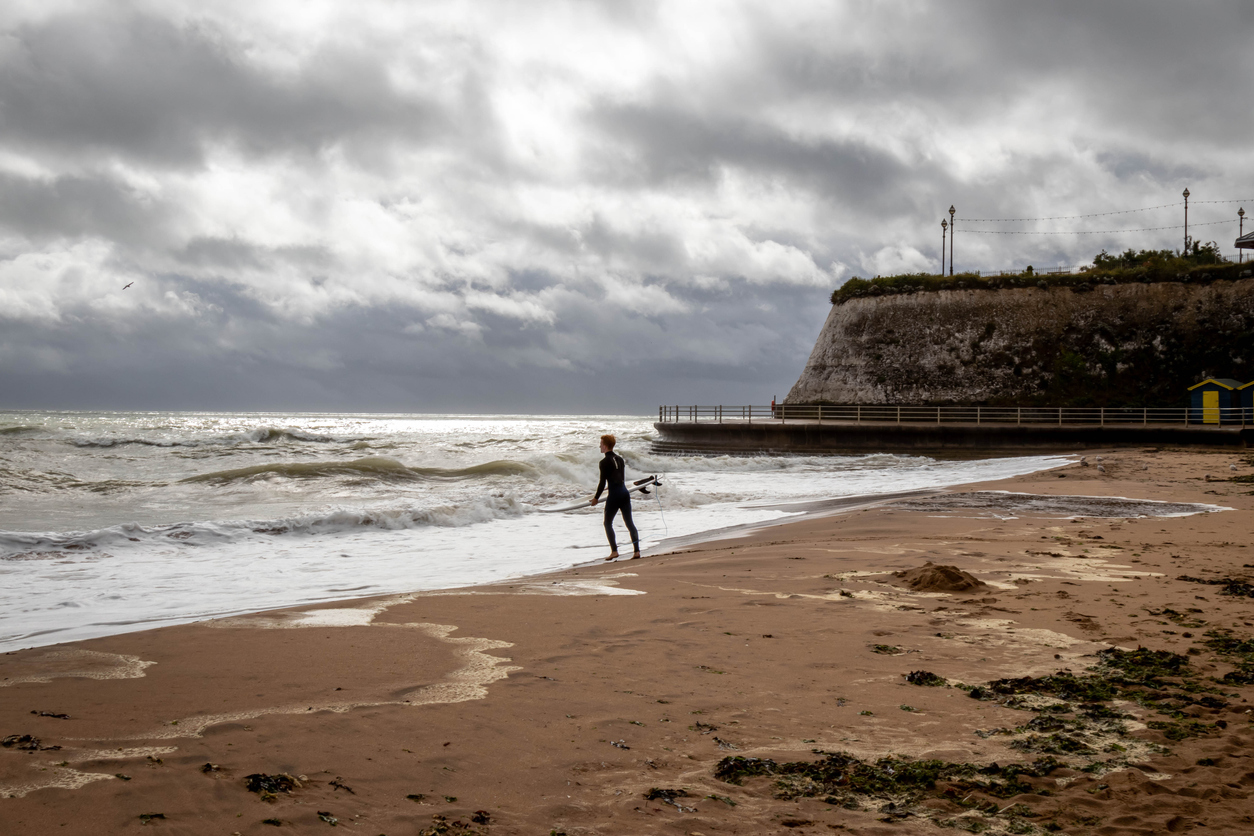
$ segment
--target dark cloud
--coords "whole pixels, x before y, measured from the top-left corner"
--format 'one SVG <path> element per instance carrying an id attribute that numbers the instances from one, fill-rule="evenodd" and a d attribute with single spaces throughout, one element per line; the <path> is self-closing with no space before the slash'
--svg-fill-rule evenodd
<path id="1" fill-rule="evenodd" d="M 686 8 L 654 2 L 520 3 L 475 10 L 456 3 L 342 5 L 310 10 L 260 0 L 249 10 L 178 3 L 139 10 L 86 0 L 63 11 L 13 12 L 0 40 L 0 406 L 650 412 L 657 403 L 763 401 L 791 386 L 828 311 L 827 295 L 844 277 L 939 267 L 940 220 L 950 203 L 959 209 L 955 254 L 961 268 L 985 269 L 1084 263 L 1099 249 L 1177 245 L 1177 231 L 1027 237 L 978 235 L 980 228 L 1091 232 L 1089 220 L 997 226 L 973 220 L 1080 214 L 1173 203 L 1188 184 L 1197 223 L 1231 217 L 1237 206 L 1200 202 L 1254 195 L 1254 164 L 1245 153 L 1254 119 L 1246 99 L 1254 67 L 1254 8 L 1247 3 L 886 3 Z M 1175 224 L 1176 208 L 1101 220 L 1103 230 Z M 1218 225 L 1204 237 L 1228 240 Z"/>
<path id="2" fill-rule="evenodd" d="M 882 206 L 885 194 L 894 192 L 913 179 L 928 179 L 930 164 L 913 169 L 883 149 L 860 140 L 815 140 L 789 134 L 777 128 L 726 114 L 703 116 L 667 103 L 654 106 L 606 106 L 592 117 L 607 134 L 625 147 L 626 159 L 617 161 L 613 169 L 653 185 L 714 185 L 729 165 L 754 176 L 785 177 L 792 188 L 815 193 L 819 198 Z"/>
<path id="3" fill-rule="evenodd" d="M 0 225 L 36 243 L 54 239 L 102 238 L 142 247 L 160 238 L 159 231 L 172 210 L 162 199 L 153 197 L 109 174 L 61 175 L 49 179 L 22 177 L 0 172 Z"/>
<path id="4" fill-rule="evenodd" d="M 11 31 L 0 64 L 0 124 L 8 142 L 38 156 L 52 150 L 64 155 L 105 154 L 148 165 L 192 167 L 203 165 L 208 145 L 225 142 L 248 154 L 313 154 L 337 143 L 362 139 L 385 144 L 422 142 L 448 129 L 444 112 L 433 102 L 397 90 L 376 55 L 348 49 L 320 48 L 293 70 L 279 71 L 249 59 L 244 44 L 209 25 L 181 25 L 143 13 L 107 9 L 58 17 Z"/>

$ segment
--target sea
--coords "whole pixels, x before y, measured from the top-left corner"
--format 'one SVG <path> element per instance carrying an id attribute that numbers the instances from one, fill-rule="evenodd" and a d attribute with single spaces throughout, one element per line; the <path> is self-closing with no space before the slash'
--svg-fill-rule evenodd
<path id="1" fill-rule="evenodd" d="M 663 486 L 644 496 L 633 494 L 634 516 L 646 554 L 741 526 L 788 521 L 806 513 L 786 506 L 834 498 L 938 487 L 1023 474 L 1060 464 L 1059 457 L 1033 456 L 955 461 L 889 454 L 814 457 L 663 456 L 650 451 L 655 430 L 648 416 L 450 415 L 139 412 L 0 412 L 0 652 L 270 609 L 383 594 L 468 587 L 599 561 L 608 553 L 599 507 L 554 514 L 543 511 L 590 494 L 597 484 L 600 434 L 614 433 L 632 479 L 658 474 Z M 622 522 L 617 525 L 620 552 L 631 552 Z"/>

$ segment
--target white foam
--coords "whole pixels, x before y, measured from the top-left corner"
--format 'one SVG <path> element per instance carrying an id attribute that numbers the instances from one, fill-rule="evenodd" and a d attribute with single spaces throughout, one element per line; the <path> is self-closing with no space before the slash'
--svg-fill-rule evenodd
<path id="1" fill-rule="evenodd" d="M 223 415 L 64 413 L 15 421 L 34 430 L 0 435 L 6 465 L 39 490 L 9 492 L 0 510 L 0 650 L 36 646 L 211 618 L 356 598 L 482 585 L 563 569 L 585 560 L 585 549 L 605 549 L 600 508 L 544 515 L 534 511 L 591 492 L 597 476 L 596 438 L 606 430 L 616 433 L 633 477 L 660 472 L 664 486 L 659 493 L 632 501 L 645 552 L 668 538 L 690 537 L 746 524 L 771 524 L 796 516 L 774 507 L 744 507 L 934 487 L 1007 477 L 1056 465 L 1057 456 L 945 462 L 910 456 L 776 457 L 662 457 L 650 453 L 651 423 L 638 418 Z M 638 594 L 606 582 L 567 581 L 527 588 L 528 594 Z M 368 624 L 369 614 L 344 606 L 300 615 L 308 624 Z M 73 446 L 71 438 L 155 441 L 167 446 L 120 444 L 107 448 Z M 189 475 L 256 471 L 257 475 L 185 482 Z M 304 462 L 345 462 L 346 468 L 271 467 Z M 376 459 L 400 463 L 394 467 L 367 466 Z M 621 521 L 617 528 L 620 546 L 628 542 Z M 401 470 L 426 476 L 392 479 Z M 40 482 L 31 473 L 55 475 Z"/>

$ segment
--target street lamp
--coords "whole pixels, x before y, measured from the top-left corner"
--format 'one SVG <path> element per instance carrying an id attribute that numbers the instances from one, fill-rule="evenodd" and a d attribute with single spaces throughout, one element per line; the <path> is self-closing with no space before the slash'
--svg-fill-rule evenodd
<path id="1" fill-rule="evenodd" d="M 1188 199 L 1190 195 L 1189 191 L 1186 186 L 1183 192 L 1184 202 L 1184 255 L 1187 257 L 1189 253 L 1188 218 Z"/>
<path id="2" fill-rule="evenodd" d="M 1238 215 L 1240 224 L 1239 238 L 1243 236 L 1243 219 L 1245 214 L 1242 206 L 1238 211 Z M 1243 263 L 1243 250 L 1239 250 L 1239 263 Z"/>
<path id="3" fill-rule="evenodd" d="M 954 219 L 955 209 L 952 204 L 948 211 L 950 216 L 950 235 L 949 239 L 950 251 L 949 268 L 951 277 L 953 274 L 953 243 L 956 231 Z"/>
<path id="4" fill-rule="evenodd" d="M 947 221 L 943 219 L 941 224 L 942 228 L 942 268 L 939 275 L 945 276 L 946 251 L 946 234 L 949 225 Z"/>

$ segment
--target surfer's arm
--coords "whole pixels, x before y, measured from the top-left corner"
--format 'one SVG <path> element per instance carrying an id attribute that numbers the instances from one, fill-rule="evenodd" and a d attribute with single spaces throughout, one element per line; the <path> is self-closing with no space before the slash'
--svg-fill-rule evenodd
<path id="1" fill-rule="evenodd" d="M 591 503 L 594 507 L 599 499 L 607 484 L 608 478 L 606 467 L 606 460 L 602 459 L 599 467 L 600 477 L 596 491 Z"/>

